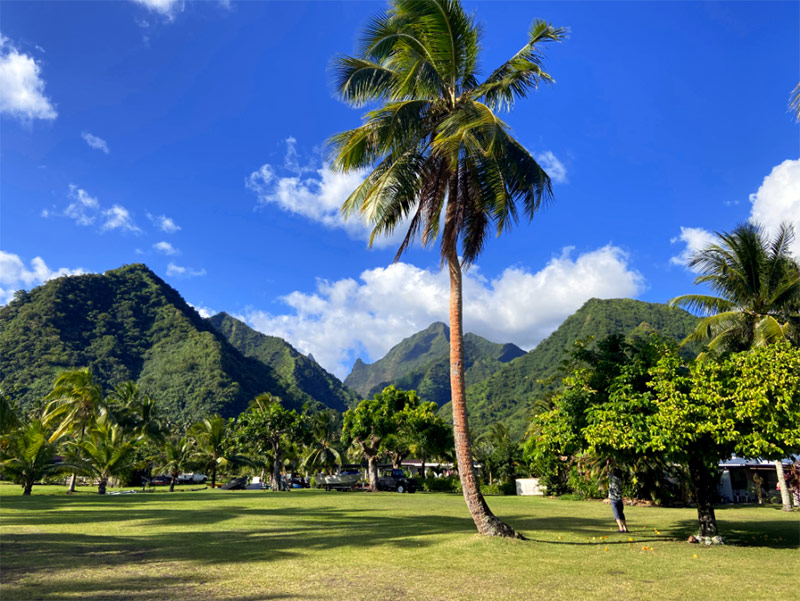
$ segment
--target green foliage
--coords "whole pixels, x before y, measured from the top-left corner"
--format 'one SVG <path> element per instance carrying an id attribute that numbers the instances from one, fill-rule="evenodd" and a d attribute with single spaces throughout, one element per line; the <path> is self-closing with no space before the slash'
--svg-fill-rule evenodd
<path id="1" fill-rule="evenodd" d="M 654 331 L 666 340 L 681 341 L 694 329 L 697 319 L 685 311 L 667 306 L 628 299 L 590 299 L 579 310 L 569 317 L 549 336 L 528 353 L 509 362 L 485 380 L 468 387 L 467 396 L 471 427 L 474 433 L 481 434 L 493 423 L 500 421 L 508 426 L 513 436 L 520 437 L 525 431 L 534 412 L 540 412 L 547 399 L 558 387 L 561 380 L 564 360 L 570 355 L 576 341 L 590 339 L 599 340 L 615 333 L 629 339 L 645 337 Z M 441 408 L 440 414 L 448 420 L 452 412 L 449 403 Z M 685 356 L 692 356 L 694 346 L 685 349 Z"/>
<path id="2" fill-rule="evenodd" d="M 769 240 L 762 227 L 751 224 L 742 224 L 729 233 L 717 233 L 718 242 L 696 253 L 689 265 L 701 271 L 694 283 L 707 285 L 717 296 L 690 294 L 671 299 L 671 305 L 683 306 L 701 312 L 704 316 L 687 340 L 706 342 L 711 352 L 740 351 L 781 341 L 788 341 L 800 347 L 800 265 L 790 254 L 795 232 L 789 224 L 782 224 L 773 240 Z"/>
<path id="3" fill-rule="evenodd" d="M 59 473 L 63 473 L 69 465 L 65 463 L 58 464 L 54 461 L 58 451 L 58 440 L 51 440 L 51 433 L 39 418 L 33 418 L 23 425 L 19 425 L 3 435 L 0 445 L 0 465 L 5 478 L 9 477 L 18 483 L 22 484 L 25 495 L 30 495 L 33 484 L 43 478 Z"/>
<path id="4" fill-rule="evenodd" d="M 419 480 L 421 489 L 426 492 L 444 492 L 461 493 L 461 488 L 459 477 L 443 477 L 439 478 L 431 477 L 427 477 Z"/>
<path id="5" fill-rule="evenodd" d="M 345 384 L 364 396 L 372 396 L 390 384 L 405 390 L 417 390 L 421 399 L 442 406 L 450 401 L 449 343 L 449 328 L 440 321 L 395 345 L 382 359 L 368 365 L 357 359 L 352 371 L 345 380 Z M 513 344 L 496 344 L 476 335 L 468 333 L 464 337 L 464 354 L 465 380 L 468 385 L 481 381 L 515 358 L 525 353 Z"/>
<path id="6" fill-rule="evenodd" d="M 100 389 L 111 389 L 126 381 L 137 382 L 142 394 L 152 394 L 164 419 L 176 424 L 188 424 L 215 412 L 230 416 L 239 414 L 254 396 L 267 391 L 280 395 L 289 406 L 299 409 L 305 404 L 316 404 L 311 394 L 304 392 L 298 383 L 257 359 L 243 356 L 207 321 L 202 318 L 169 286 L 144 265 L 129 265 L 106 273 L 58 278 L 17 297 L 0 311 L 0 387 L 25 410 L 36 405 L 49 393 L 55 378 L 64 371 L 87 367 Z"/>
<path id="7" fill-rule="evenodd" d="M 359 402 L 357 395 L 340 382 L 336 377 L 326 371 L 313 359 L 303 355 L 281 338 L 265 335 L 252 329 L 246 324 L 223 312 L 213 316 L 208 320 L 230 343 L 246 357 L 255 359 L 272 368 L 280 379 L 327 407 L 343 411 Z"/>

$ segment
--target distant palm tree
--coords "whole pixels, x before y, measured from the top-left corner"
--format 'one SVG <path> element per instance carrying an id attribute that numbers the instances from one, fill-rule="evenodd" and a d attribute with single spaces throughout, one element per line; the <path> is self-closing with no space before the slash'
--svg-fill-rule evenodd
<path id="1" fill-rule="evenodd" d="M 333 411 L 321 411 L 311 416 L 310 429 L 310 442 L 306 448 L 306 454 L 301 464 L 305 470 L 327 469 L 331 472 L 336 465 L 341 465 L 342 461 L 341 452 L 334 446 L 339 438 L 340 429 L 336 415 Z"/>
<path id="2" fill-rule="evenodd" d="M 457 0 L 392 0 L 389 11 L 370 22 L 364 34 L 359 56 L 338 58 L 336 84 L 341 98 L 355 106 L 381 102 L 382 106 L 367 113 L 363 126 L 333 136 L 334 167 L 342 171 L 370 170 L 365 179 L 345 201 L 341 210 L 346 214 L 359 213 L 372 227 L 371 240 L 407 224 L 408 230 L 397 254 L 396 260 L 420 233 L 423 244 L 431 244 L 441 235 L 441 259 L 448 264 L 450 279 L 450 358 L 454 437 L 464 497 L 479 532 L 490 535 L 517 536 L 515 532 L 491 513 L 480 491 L 471 456 L 464 378 L 462 299 L 462 267 L 474 262 L 492 230 L 498 234 L 510 228 L 521 214 L 530 219 L 551 193 L 550 178 L 496 114 L 551 78 L 542 68 L 541 43 L 562 40 L 566 31 L 537 20 L 531 25 L 527 42 L 513 57 L 492 72 L 482 83 L 478 81 L 479 28 Z"/>
<path id="3" fill-rule="evenodd" d="M 783 224 L 770 242 L 760 225 L 742 224 L 729 233 L 717 233 L 718 242 L 696 253 L 688 265 L 699 268 L 701 275 L 695 279 L 695 284 L 707 284 L 718 296 L 695 294 L 682 295 L 671 300 L 670 306 L 681 306 L 705 315 L 684 342 L 705 342 L 711 352 L 740 351 L 786 339 L 800 346 L 800 266 L 790 253 L 794 233 L 791 226 Z"/>
<path id="4" fill-rule="evenodd" d="M 93 380 L 91 371 L 87 368 L 62 372 L 57 378 L 53 389 L 45 398 L 48 403 L 45 408 L 42 420 L 47 427 L 55 425 L 55 429 L 51 435 L 51 441 L 61 438 L 67 433 L 72 433 L 78 442 L 82 441 L 88 428 L 93 424 L 95 420 L 106 415 L 107 407 L 104 400 L 101 386 Z M 68 493 L 75 492 L 76 477 L 74 473 L 70 479 Z"/>
<path id="5" fill-rule="evenodd" d="M 160 461 L 157 462 L 157 469 L 170 475 L 170 485 L 169 492 L 174 492 L 175 484 L 179 475 L 188 470 L 193 461 L 193 456 L 195 451 L 193 441 L 189 438 L 184 436 L 180 438 L 165 438 L 162 443 Z"/>
<path id="6" fill-rule="evenodd" d="M 71 464 L 57 463 L 58 439 L 50 441 L 49 433 L 40 419 L 34 418 L 23 425 L 20 425 L 3 436 L 3 444 L 0 448 L 0 463 L 4 476 L 22 484 L 23 488 L 23 495 L 30 495 L 34 483 L 46 476 L 62 472 L 75 467 Z"/>
<path id="7" fill-rule="evenodd" d="M 196 443 L 192 456 L 193 460 L 203 464 L 206 470 L 211 470 L 211 487 L 215 488 L 218 469 L 236 465 L 247 465 L 252 463 L 247 457 L 233 453 L 228 449 L 229 435 L 228 420 L 218 415 L 214 415 L 194 424 L 190 430 L 190 434 Z"/>
<path id="8" fill-rule="evenodd" d="M 126 381 L 116 386 L 106 399 L 106 406 L 115 422 L 131 432 L 142 435 L 156 443 L 164 442 L 164 429 L 158 413 L 158 407 L 156 401 L 146 394 L 141 393 L 137 383 L 130 381 Z"/>

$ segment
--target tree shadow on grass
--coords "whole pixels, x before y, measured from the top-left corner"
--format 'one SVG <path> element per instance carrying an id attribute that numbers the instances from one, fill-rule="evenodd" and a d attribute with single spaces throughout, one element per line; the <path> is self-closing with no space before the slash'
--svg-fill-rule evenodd
<path id="1" fill-rule="evenodd" d="M 38 599 L 49 601 L 78 598 L 84 601 L 159 601 L 181 599 L 203 599 L 209 601 L 223 598 L 227 601 L 274 601 L 300 598 L 295 595 L 278 593 L 260 592 L 254 589 L 248 590 L 247 594 L 239 596 L 219 595 L 211 587 L 225 585 L 214 582 L 209 578 L 202 582 L 190 577 L 169 576 L 149 577 L 117 578 L 112 577 L 93 580 L 61 581 L 51 590 L 44 590 L 40 584 L 17 583 L 3 584 L 3 601 L 11 601 L 17 599 Z M 309 599 L 308 595 L 304 594 L 302 599 Z"/>

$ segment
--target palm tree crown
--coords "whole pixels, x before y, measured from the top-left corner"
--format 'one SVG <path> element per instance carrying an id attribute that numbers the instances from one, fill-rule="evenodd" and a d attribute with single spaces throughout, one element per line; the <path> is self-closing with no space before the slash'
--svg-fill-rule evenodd
<path id="1" fill-rule="evenodd" d="M 705 315 L 687 341 L 706 341 L 710 351 L 740 351 L 786 339 L 800 345 L 800 265 L 789 253 L 794 234 L 791 226 L 783 224 L 770 242 L 761 226 L 744 223 L 729 233 L 717 233 L 718 242 L 695 254 L 689 266 L 698 268 L 701 275 L 695 279 L 695 284 L 707 284 L 717 296 L 694 294 L 680 296 L 671 300 L 670 304 L 701 312 Z"/>
<path id="2" fill-rule="evenodd" d="M 348 197 L 342 209 L 345 214 L 359 213 L 373 226 L 372 236 L 390 233 L 406 219 L 409 231 L 397 254 L 398 258 L 419 233 L 425 245 L 438 239 L 442 210 L 446 212 L 440 245 L 443 259 L 460 251 L 463 263 L 472 263 L 482 249 L 486 235 L 493 226 L 498 234 L 512 225 L 521 210 L 529 219 L 551 193 L 550 179 L 537 162 L 510 133 L 509 128 L 495 113 L 508 108 L 543 81 L 552 79 L 542 68 L 540 44 L 562 39 L 566 31 L 536 20 L 530 29 L 528 42 L 510 59 L 479 83 L 477 75 L 480 29 L 455 0 L 395 0 L 388 12 L 368 24 L 358 57 L 340 57 L 336 64 L 336 84 L 342 99 L 355 106 L 381 101 L 384 105 L 367 113 L 363 126 L 333 136 L 334 167 L 346 171 L 371 168 L 363 183 Z"/>

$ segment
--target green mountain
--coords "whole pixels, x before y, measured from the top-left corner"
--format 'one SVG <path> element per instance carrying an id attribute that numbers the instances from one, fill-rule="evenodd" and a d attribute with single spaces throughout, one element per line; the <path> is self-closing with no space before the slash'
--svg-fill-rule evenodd
<path id="1" fill-rule="evenodd" d="M 383 358 L 371 364 L 366 364 L 358 359 L 344 384 L 364 397 L 369 397 L 390 384 L 406 389 L 416 389 L 423 400 L 436 402 L 439 406 L 450 401 L 449 360 L 449 329 L 444 323 L 436 322 L 423 331 L 403 340 L 389 351 Z M 468 333 L 464 335 L 465 377 L 467 384 L 477 383 L 494 373 L 511 360 L 524 354 L 523 350 L 512 344 L 496 344 L 474 334 Z"/>
<path id="2" fill-rule="evenodd" d="M 329 407 L 342 411 L 358 403 L 359 398 L 355 393 L 347 388 L 334 376 L 322 368 L 315 360 L 300 353 L 284 340 L 280 338 L 263 334 L 251 328 L 243 322 L 232 317 L 223 311 L 207 320 L 238 350 L 246 357 L 255 359 L 269 366 L 284 380 L 292 382 L 305 393 Z"/>
<path id="3" fill-rule="evenodd" d="M 547 338 L 526 354 L 512 361 L 487 378 L 467 388 L 467 401 L 471 427 L 475 433 L 480 433 L 493 423 L 500 421 L 505 422 L 517 437 L 525 431 L 534 405 L 556 387 L 561 363 L 574 347 L 575 340 L 591 337 L 599 339 L 611 334 L 622 334 L 629 337 L 654 331 L 667 338 L 680 341 L 694 329 L 697 318 L 682 309 L 629 299 L 590 299 L 575 313 L 569 317 Z M 452 412 L 449 403 L 440 409 L 440 415 L 450 420 Z"/>
<path id="4" fill-rule="evenodd" d="M 137 263 L 99 274 L 64 277 L 52 280 L 28 293 L 22 292 L 7 306 L 0 308 L 0 388 L 25 406 L 37 403 L 49 392 L 56 376 L 62 370 L 88 366 L 106 390 L 122 381 L 133 380 L 157 401 L 164 415 L 171 420 L 196 420 L 212 412 L 232 417 L 242 411 L 254 396 L 266 391 L 279 395 L 291 407 L 299 408 L 305 403 L 317 403 L 293 381 L 259 360 L 245 356 L 183 300 L 179 294 L 145 266 Z"/>

